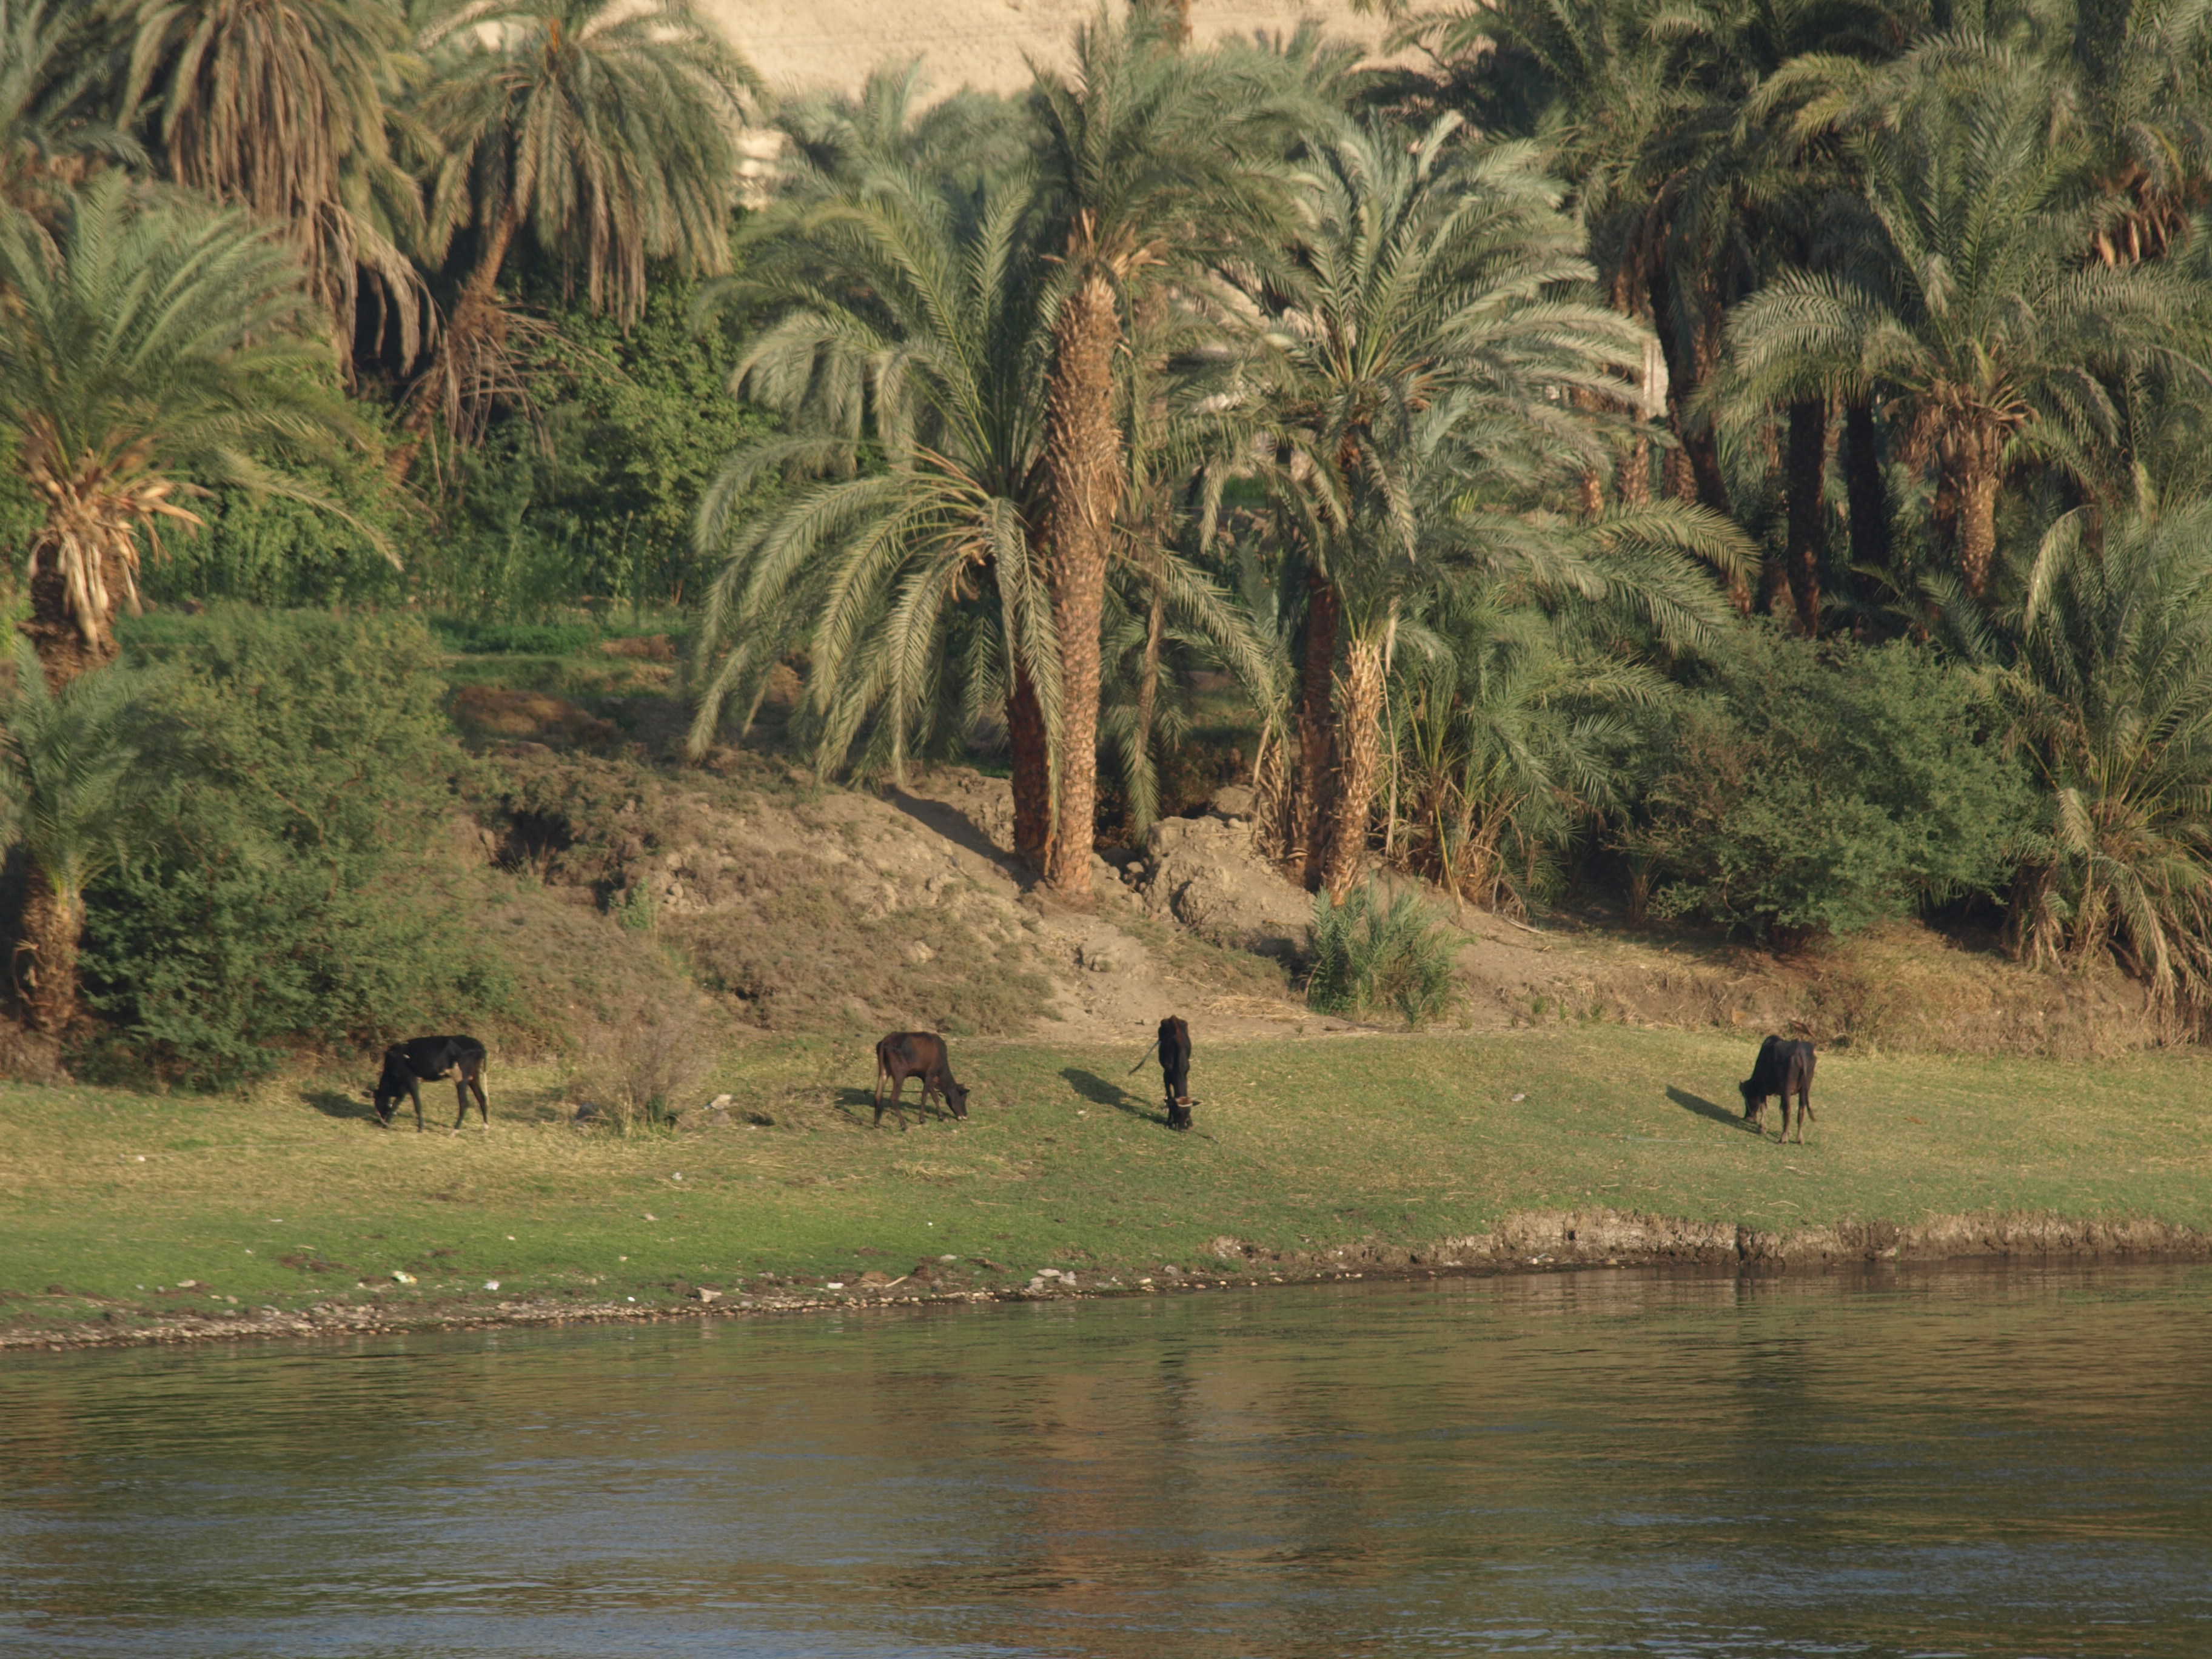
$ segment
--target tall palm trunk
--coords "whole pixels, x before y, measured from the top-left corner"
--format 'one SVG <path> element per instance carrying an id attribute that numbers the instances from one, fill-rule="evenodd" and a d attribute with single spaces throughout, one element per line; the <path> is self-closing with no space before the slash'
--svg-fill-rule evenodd
<path id="1" fill-rule="evenodd" d="M 1871 403 L 1861 399 L 1845 404 L 1844 463 L 1851 557 L 1856 567 L 1887 569 L 1892 556 L 1887 496 L 1881 472 L 1878 435 Z"/>
<path id="2" fill-rule="evenodd" d="M 1342 764 L 1327 860 L 1326 884 L 1333 902 L 1340 903 L 1362 872 L 1367 850 L 1368 826 L 1381 768 L 1384 672 L 1382 641 L 1355 633 L 1348 642 L 1340 723 Z"/>
<path id="3" fill-rule="evenodd" d="M 1960 575 L 1970 596 L 1978 601 L 1985 596 L 1996 545 L 1995 520 L 2000 481 L 2000 460 L 2003 440 L 2001 432 L 1972 428 L 1957 437 L 1952 469 L 1956 503 Z"/>
<path id="4" fill-rule="evenodd" d="M 1808 638 L 1817 635 L 1820 603 L 1820 557 L 1823 538 L 1823 477 L 1826 457 L 1826 412 L 1825 400 L 1811 399 L 1792 404 L 1789 415 L 1785 468 L 1787 495 L 1786 574 L 1800 629 Z"/>
<path id="5" fill-rule="evenodd" d="M 58 892 L 44 871 L 34 868 L 22 914 L 16 979 L 25 988 L 28 1022 L 36 1030 L 52 1036 L 63 1035 L 75 1022 L 79 1013 L 79 951 L 86 914 L 81 896 Z"/>
<path id="6" fill-rule="evenodd" d="M 507 332 L 506 314 L 496 303 L 496 289 L 507 254 L 521 222 L 512 204 L 490 227 L 482 250 L 447 321 L 431 366 L 420 381 L 401 428 L 407 435 L 389 453 L 386 474 L 395 483 L 404 480 L 437 416 L 453 416 L 467 385 L 480 377 L 479 360 L 503 350 Z"/>
<path id="7" fill-rule="evenodd" d="M 1138 700 L 1134 739 L 1134 769 L 1149 767 L 1157 699 L 1157 684 L 1164 639 L 1165 607 L 1165 583 L 1156 579 L 1152 586 Z M 1132 830 L 1148 827 L 1135 821 L 1136 801 L 1132 800 Z M 1152 812 L 1158 812 L 1158 791 L 1154 787 Z"/>
<path id="8" fill-rule="evenodd" d="M 1025 667 L 1017 660 L 1012 668 L 1007 708 L 1014 816 L 1013 831 L 1017 854 L 1040 873 L 1045 870 L 1052 839 L 1052 786 L 1049 734 L 1036 689 Z"/>
<path id="9" fill-rule="evenodd" d="M 1042 528 L 1048 553 L 1054 617 L 1062 659 L 1061 764 L 1056 830 L 1047 860 L 1046 881 L 1061 897 L 1083 902 L 1092 896 L 1103 592 L 1115 522 L 1125 486 L 1125 457 L 1115 408 L 1113 362 L 1121 333 L 1115 291 L 1103 275 L 1091 275 L 1068 296 L 1055 323 L 1054 362 L 1045 441 L 1048 501 Z"/>
<path id="10" fill-rule="evenodd" d="M 1301 701 L 1299 776 L 1293 823 L 1294 843 L 1304 849 L 1304 884 L 1310 892 L 1320 889 L 1328 838 L 1328 819 L 1331 786 L 1334 779 L 1332 702 L 1336 643 L 1341 611 L 1334 585 L 1316 570 L 1308 574 L 1308 603 Z"/>

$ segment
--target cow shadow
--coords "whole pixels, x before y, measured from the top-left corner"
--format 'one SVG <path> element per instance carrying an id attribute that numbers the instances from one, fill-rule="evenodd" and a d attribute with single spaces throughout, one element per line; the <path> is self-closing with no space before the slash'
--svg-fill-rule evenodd
<path id="1" fill-rule="evenodd" d="M 1702 1097 L 1669 1085 L 1666 1091 L 1667 1097 L 1674 1103 L 1684 1109 L 1731 1127 L 1742 1127 L 1744 1121 L 1740 1111 L 1733 1111 Z"/>
<path id="2" fill-rule="evenodd" d="M 376 1121 L 376 1115 L 372 1104 L 364 1096 L 328 1089 L 303 1090 L 301 1096 L 301 1102 L 331 1119 Z"/>
<path id="3" fill-rule="evenodd" d="M 861 1127 L 873 1127 L 875 1120 L 874 1094 L 872 1089 L 848 1087 L 839 1089 L 831 1104 Z M 903 1108 L 910 1121 L 919 1110 L 923 1122 L 938 1121 L 956 1122 L 939 1098 L 933 1098 L 924 1111 L 911 1088 L 907 1092 Z M 891 1118 L 892 1098 L 887 1086 L 883 1103 L 886 1121 L 896 1121 Z"/>
<path id="4" fill-rule="evenodd" d="M 1167 1121 L 1164 1107 L 1150 1109 L 1146 1102 L 1131 1095 L 1119 1085 L 1079 1067 L 1063 1068 L 1060 1075 L 1082 1098 L 1091 1103 L 1111 1108 L 1150 1123 L 1164 1124 Z"/>

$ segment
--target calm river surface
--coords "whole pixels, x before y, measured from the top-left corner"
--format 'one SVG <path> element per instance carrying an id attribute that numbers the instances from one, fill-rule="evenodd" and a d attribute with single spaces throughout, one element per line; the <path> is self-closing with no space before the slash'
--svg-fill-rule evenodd
<path id="1" fill-rule="evenodd" d="M 215 1656 L 1115 1655 L 2212 1655 L 2212 1269 L 2177 1267 L 1927 1271 L 1735 1280 L 1617 1271 L 1511 1281 L 1426 1281 L 790 1320 L 182 1351 L 33 1355 L 0 1360 L 0 1654 Z"/>

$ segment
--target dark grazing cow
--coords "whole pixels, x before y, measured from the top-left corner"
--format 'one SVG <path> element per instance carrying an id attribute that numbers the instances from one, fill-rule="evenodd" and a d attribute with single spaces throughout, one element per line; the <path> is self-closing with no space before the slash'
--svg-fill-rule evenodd
<path id="1" fill-rule="evenodd" d="M 904 1082 L 910 1077 L 919 1077 L 922 1085 L 920 1112 L 926 1120 L 933 1091 L 943 1097 L 955 1118 L 965 1120 L 969 1091 L 954 1079 L 950 1070 L 949 1054 L 942 1038 L 933 1033 L 906 1032 L 887 1035 L 876 1044 L 877 1073 L 874 1098 L 874 1126 L 878 1127 L 885 1107 L 883 1088 L 887 1079 L 891 1085 L 891 1108 L 903 1133 L 906 1127 L 902 1099 Z"/>
<path id="2" fill-rule="evenodd" d="M 489 1127 L 488 1103 L 481 1080 L 487 1050 L 479 1041 L 466 1036 L 420 1037 L 391 1045 L 385 1052 L 381 1078 L 371 1095 L 380 1121 L 389 1127 L 402 1095 L 411 1098 L 419 1133 L 424 1129 L 420 1083 L 440 1079 L 454 1073 L 459 1110 L 454 1127 L 458 1131 L 465 1122 L 472 1091 L 485 1127 Z"/>
<path id="3" fill-rule="evenodd" d="M 1176 1131 L 1191 1128 L 1193 1100 L 1188 1091 L 1188 1070 L 1192 1047 L 1188 1024 L 1181 1017 L 1169 1016 L 1160 1021 L 1156 1045 L 1162 1069 L 1168 1126 Z"/>
<path id="4" fill-rule="evenodd" d="M 1751 1077 L 1739 1085 L 1744 1102 L 1744 1116 L 1763 1137 L 1765 1104 L 1769 1096 L 1779 1097 L 1781 1109 L 1781 1137 L 1785 1142 L 1790 1138 L 1791 1097 L 1796 1096 L 1797 1113 L 1796 1140 L 1802 1146 L 1803 1126 L 1813 1118 L 1808 1093 L 1814 1073 L 1816 1056 L 1813 1044 L 1770 1035 L 1762 1042 Z"/>

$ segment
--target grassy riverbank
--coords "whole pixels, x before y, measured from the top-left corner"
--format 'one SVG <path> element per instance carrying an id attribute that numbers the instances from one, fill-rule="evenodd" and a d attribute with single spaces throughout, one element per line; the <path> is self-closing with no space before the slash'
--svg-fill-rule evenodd
<path id="1" fill-rule="evenodd" d="M 1214 1243 L 1225 1237 L 1310 1258 L 1360 1240 L 1406 1247 L 1484 1231 L 1515 1211 L 1601 1207 L 1774 1229 L 1856 1219 L 1910 1224 L 1945 1213 L 2031 1212 L 2212 1227 L 2212 1120 L 2202 1110 L 2206 1062 L 2191 1053 L 2078 1065 L 2026 1060 L 1824 1055 L 1809 1144 L 1784 1148 L 1744 1132 L 1733 1103 L 1752 1045 L 1707 1036 L 1601 1026 L 1493 1036 L 1340 1036 L 1200 1048 L 1198 1135 L 1167 1133 L 1151 1097 L 1157 1072 L 1125 1076 L 1133 1052 L 965 1043 L 957 1058 L 975 1097 L 968 1124 L 870 1131 L 865 1042 L 756 1043 L 732 1055 L 714 1080 L 739 1100 L 733 1126 L 693 1134 L 619 1134 L 569 1124 L 554 1073 L 495 1073 L 493 1127 L 452 1133 L 449 1091 L 431 1093 L 432 1133 L 379 1130 L 349 1077 L 228 1097 L 159 1097 L 85 1088 L 0 1088 L 0 1328 L 21 1334 L 89 1319 L 123 1332 L 185 1314 L 222 1316 L 340 1301 L 464 1316 L 518 1302 L 669 1304 L 698 1285 L 732 1292 L 817 1293 L 930 1264 L 940 1290 L 1022 1285 L 1043 1266 L 1132 1282 L 1172 1267 L 1219 1270 Z"/>

